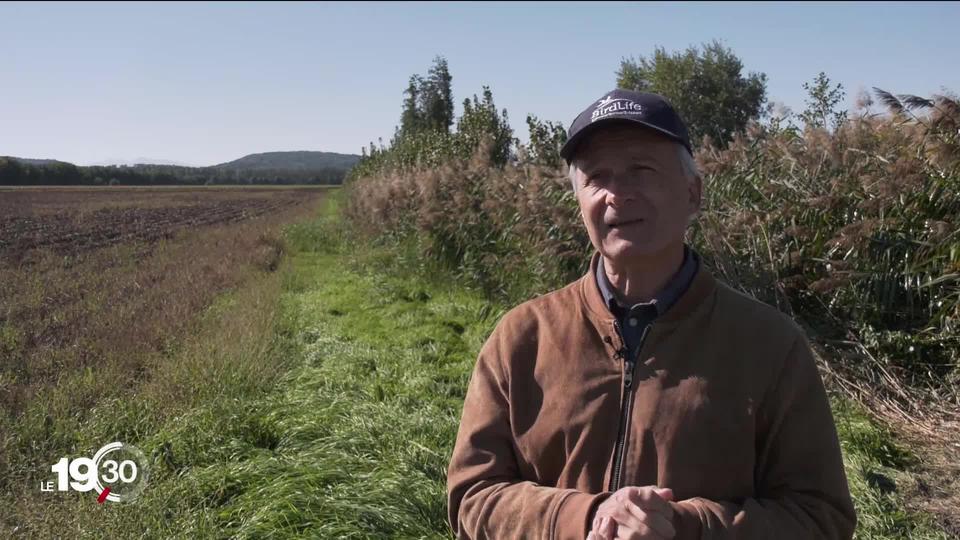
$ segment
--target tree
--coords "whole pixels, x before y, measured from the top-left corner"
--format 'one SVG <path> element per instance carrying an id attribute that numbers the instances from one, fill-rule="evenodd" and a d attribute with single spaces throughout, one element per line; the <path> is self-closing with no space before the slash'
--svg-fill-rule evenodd
<path id="1" fill-rule="evenodd" d="M 445 58 L 438 56 L 434 58 L 434 63 L 429 71 L 425 83 L 423 115 L 427 129 L 442 132 L 448 132 L 453 123 L 454 107 L 451 85 L 452 77 L 449 72 L 448 64 Z"/>
<path id="2" fill-rule="evenodd" d="M 511 159 L 511 149 L 515 141 L 513 137 L 513 131 L 509 124 L 507 110 L 503 109 L 502 114 L 498 114 L 490 88 L 484 85 L 482 101 L 474 94 L 473 100 L 465 99 L 463 105 L 463 112 L 457 123 L 456 137 L 460 155 L 468 158 L 482 143 L 491 143 L 490 157 L 492 163 L 501 166 Z"/>
<path id="3" fill-rule="evenodd" d="M 845 96 L 842 85 L 839 83 L 831 89 L 831 80 L 822 71 L 814 79 L 812 84 L 804 83 L 803 88 L 809 93 L 806 102 L 806 108 L 799 116 L 808 127 L 827 129 L 829 120 L 834 130 L 846 120 L 847 111 L 837 110 L 837 105 L 841 103 Z"/>
<path id="4" fill-rule="evenodd" d="M 408 86 L 404 93 L 406 97 L 403 103 L 403 108 L 399 130 L 399 136 L 403 136 L 409 134 L 418 132 L 422 127 L 423 121 L 418 105 L 420 97 L 420 89 L 423 83 L 422 77 L 415 74 L 410 77 Z"/>
<path id="5" fill-rule="evenodd" d="M 407 88 L 404 92 L 405 97 L 401 117 L 400 125 L 394 136 L 395 141 L 425 131 L 448 133 L 454 121 L 454 108 L 451 84 L 452 80 L 447 61 L 438 55 L 425 77 L 415 74 L 410 77 Z"/>
<path id="6" fill-rule="evenodd" d="M 456 121 L 456 131 L 449 130 L 454 122 L 450 72 L 446 60 L 438 55 L 425 78 L 414 74 L 409 80 L 401 120 L 389 145 L 377 147 L 371 143 L 369 150 L 364 149 L 362 159 L 350 170 L 348 182 L 387 171 L 401 171 L 437 166 L 455 160 L 470 160 L 482 149 L 491 164 L 502 166 L 516 158 L 514 150 L 516 143 L 506 110 L 497 111 L 490 88 L 483 86 L 482 99 L 476 95 L 463 101 L 463 113 Z"/>
<path id="7" fill-rule="evenodd" d="M 14 159 L 5 157 L 0 157 L 0 185 L 17 185 L 25 183 L 24 180 L 24 168 L 19 162 Z"/>
<path id="8" fill-rule="evenodd" d="M 541 121 L 533 114 L 528 114 L 526 119 L 530 140 L 527 150 L 530 163 L 547 166 L 555 166 L 562 163 L 560 154 L 560 150 L 567 139 L 567 133 L 561 122 Z"/>
<path id="9" fill-rule="evenodd" d="M 650 58 L 623 59 L 617 75 L 617 85 L 622 88 L 660 94 L 668 99 L 687 124 L 692 143 L 696 145 L 707 135 L 719 146 L 725 146 L 736 132 L 743 131 L 749 121 L 760 117 L 766 97 L 766 74 L 750 72 L 746 77 L 740 75 L 744 65 L 732 51 L 715 40 L 701 48 L 691 47 L 683 52 L 668 53 L 664 48 L 658 46 Z"/>

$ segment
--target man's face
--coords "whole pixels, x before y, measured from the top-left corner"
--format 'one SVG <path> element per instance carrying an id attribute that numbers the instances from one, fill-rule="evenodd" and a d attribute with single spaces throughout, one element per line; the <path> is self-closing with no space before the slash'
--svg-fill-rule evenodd
<path id="1" fill-rule="evenodd" d="M 700 180 L 689 182 L 679 159 L 679 144 L 648 129 L 631 126 L 615 126 L 593 133 L 576 152 L 574 163 L 577 167 L 577 198 L 592 244 L 607 260 L 622 261 L 637 258 L 649 258 L 666 253 L 669 247 L 682 243 L 689 216 L 699 209 L 701 186 Z"/>

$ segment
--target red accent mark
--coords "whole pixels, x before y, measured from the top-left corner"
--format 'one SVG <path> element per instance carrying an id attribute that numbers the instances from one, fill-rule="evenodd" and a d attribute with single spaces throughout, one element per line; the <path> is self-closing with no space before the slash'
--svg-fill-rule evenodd
<path id="1" fill-rule="evenodd" d="M 102 504 L 106 499 L 109 493 L 110 493 L 110 488 L 106 486 L 99 496 L 97 500 L 98 504 Z"/>

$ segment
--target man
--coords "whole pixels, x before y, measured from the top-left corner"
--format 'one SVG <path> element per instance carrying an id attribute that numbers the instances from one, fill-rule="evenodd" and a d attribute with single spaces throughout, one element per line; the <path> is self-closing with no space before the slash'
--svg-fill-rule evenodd
<path id="1" fill-rule="evenodd" d="M 448 469 L 449 523 L 459 538 L 627 539 L 678 540 L 709 538 L 850 539 L 857 524 L 828 400 L 805 335 L 790 318 L 714 279 L 683 239 L 686 227 L 699 211 L 702 185 L 693 161 L 686 126 L 661 96 L 617 89 L 591 105 L 573 121 L 563 152 L 594 252 L 587 275 L 561 289 L 521 304 L 505 315 L 481 349 L 469 386 L 455 447 Z"/>

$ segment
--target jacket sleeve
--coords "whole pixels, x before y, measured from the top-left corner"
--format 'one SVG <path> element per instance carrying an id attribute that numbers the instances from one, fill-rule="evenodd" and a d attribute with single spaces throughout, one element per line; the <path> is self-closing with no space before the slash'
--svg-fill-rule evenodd
<path id="1" fill-rule="evenodd" d="M 534 480 L 522 478 L 511 428 L 508 383 L 503 367 L 504 355 L 512 352 L 499 325 L 480 351 L 466 394 L 460 425 L 447 476 L 448 520 L 457 538 L 524 539 L 585 539 L 588 530 L 587 523 L 589 514 L 606 495 L 591 495 L 572 489 L 562 489 L 539 485 Z"/>
<path id="2" fill-rule="evenodd" d="M 715 501 L 697 497 L 674 503 L 676 540 L 725 539 L 803 539 L 846 540 L 852 538 L 857 520 L 846 477 L 838 438 L 828 399 L 807 339 L 801 332 L 794 343 L 776 383 L 767 396 L 758 423 L 757 462 L 755 484 L 758 497 L 734 501 Z"/>

